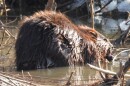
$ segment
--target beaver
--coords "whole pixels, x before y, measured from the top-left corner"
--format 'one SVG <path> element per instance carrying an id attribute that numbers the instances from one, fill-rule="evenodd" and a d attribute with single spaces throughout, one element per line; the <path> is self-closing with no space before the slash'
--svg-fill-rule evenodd
<path id="1" fill-rule="evenodd" d="M 76 25 L 70 21 L 68 17 L 63 14 L 59 12 L 51 11 L 39 11 L 41 12 L 36 12 L 34 15 L 27 17 L 22 21 L 15 45 L 16 57 L 16 62 L 17 70 L 24 70 L 41 69 L 54 67 L 58 67 L 74 65 L 83 65 L 87 63 L 91 63 L 95 61 L 95 59 L 101 59 L 112 58 L 111 53 L 112 45 L 106 37 L 105 37 L 95 30 L 83 25 Z"/>

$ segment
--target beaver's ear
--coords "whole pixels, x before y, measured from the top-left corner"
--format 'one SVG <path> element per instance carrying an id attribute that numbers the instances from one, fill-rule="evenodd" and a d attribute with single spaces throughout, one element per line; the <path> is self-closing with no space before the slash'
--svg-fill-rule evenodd
<path id="1" fill-rule="evenodd" d="M 98 35 L 95 31 L 91 30 L 93 31 L 89 31 L 89 32 L 93 37 L 97 38 Z"/>
<path id="2" fill-rule="evenodd" d="M 95 32 L 91 32 L 91 34 L 92 34 L 96 37 L 97 37 L 97 33 Z"/>

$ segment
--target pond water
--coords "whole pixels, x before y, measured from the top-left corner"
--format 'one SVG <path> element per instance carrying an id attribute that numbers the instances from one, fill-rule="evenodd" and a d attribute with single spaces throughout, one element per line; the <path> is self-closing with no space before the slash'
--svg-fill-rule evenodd
<path id="1" fill-rule="evenodd" d="M 63 67 L 47 69 L 42 69 L 31 71 L 24 71 L 25 74 L 29 72 L 32 76 L 36 76 L 41 78 L 40 79 L 52 80 L 50 81 L 49 83 L 54 86 L 51 81 L 53 81 L 55 82 L 55 85 L 57 84 L 59 83 L 64 85 L 66 83 L 70 76 L 72 72 L 74 72 L 72 77 L 72 81 L 76 81 L 72 84 L 77 85 L 85 85 L 90 82 L 94 79 L 100 79 L 98 72 L 92 69 L 91 69 L 86 65 L 87 66 L 69 67 Z M 21 73 L 15 71 L 15 58 L 14 47 L 15 39 L 16 35 L 17 35 L 18 29 L 14 29 L 14 27 L 10 28 L 6 28 L 7 31 L 1 30 L 0 31 L 0 65 L 1 70 L 6 71 L 12 71 L 17 73 Z M 95 27 L 99 32 L 103 34 L 107 37 L 111 39 L 114 39 L 118 37 L 120 33 L 119 25 L 119 23 L 126 19 L 115 19 L 117 20 L 110 18 L 103 18 L 100 16 L 96 17 L 95 18 Z M 90 20 L 86 18 L 82 18 L 84 19 L 77 20 L 73 19 L 73 22 L 74 20 L 76 24 L 84 24 L 90 26 Z M 129 51 L 119 55 L 121 59 L 123 56 L 124 58 L 123 54 L 126 57 L 130 56 L 129 53 L 130 53 Z M 107 68 L 113 71 L 117 71 L 117 67 L 119 66 L 113 67 L 115 66 L 110 66 Z M 13 26 L 18 27 L 18 22 L 16 23 L 5 24 L 8 26 Z M 119 51 L 118 49 L 116 53 L 121 51 L 123 49 L 129 49 L 128 45 L 124 46 Z M 7 30 L 8 31 L 12 34 L 9 34 L 14 36 L 15 36 L 15 37 L 9 36 Z M 9 20 L 8 22 L 10 22 Z M 110 63 L 109 65 L 111 65 Z"/>

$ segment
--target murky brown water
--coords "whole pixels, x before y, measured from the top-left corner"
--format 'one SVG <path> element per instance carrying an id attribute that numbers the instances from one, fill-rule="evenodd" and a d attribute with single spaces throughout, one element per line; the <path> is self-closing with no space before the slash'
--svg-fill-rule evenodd
<path id="1" fill-rule="evenodd" d="M 31 71 L 25 71 L 24 73 L 27 74 L 27 72 L 29 72 L 32 76 L 36 76 L 41 78 L 39 79 L 49 80 L 53 81 L 53 79 L 55 83 L 60 83 L 64 85 L 67 81 L 71 73 L 74 72 L 72 78 L 72 82 L 73 80 L 75 81 L 75 85 L 79 85 L 84 84 L 84 85 L 88 83 L 88 81 L 90 82 L 92 78 L 94 79 L 98 79 L 100 78 L 97 71 L 94 70 L 89 68 L 88 66 L 84 66 L 80 67 L 63 67 L 47 69 L 42 69 Z M 15 57 L 14 48 L 15 38 L 11 36 L 10 36 L 2 30 L 0 30 L 0 62 L 0 66 L 1 70 L 6 71 L 13 71 L 15 72 Z M 109 19 L 105 19 L 101 21 L 98 21 L 95 26 L 99 32 L 100 32 L 109 38 L 113 39 L 116 38 L 119 30 L 117 26 L 119 21 L 122 21 L 120 20 L 115 20 Z M 16 37 L 18 30 L 18 29 L 11 28 L 6 28 L 11 34 L 12 35 Z M 81 23 L 88 24 L 88 23 L 84 22 L 87 20 L 83 19 L 80 21 L 76 21 L 76 23 L 81 24 Z M 109 66 L 109 69 L 113 71 L 117 71 L 117 68 L 112 66 Z M 122 55 L 126 55 L 126 57 L 128 57 L 130 52 L 126 52 L 121 55 L 120 53 L 120 57 L 125 57 Z M 9 24 L 9 26 L 17 26 L 16 22 L 15 24 Z M 110 22 L 115 22 L 115 24 L 113 24 L 113 28 L 110 23 L 109 25 Z M 129 49 L 129 47 L 127 45 L 125 48 Z M 17 72 L 15 73 L 20 73 L 21 72 Z M 52 84 L 51 81 L 50 83 Z M 120 49 L 119 51 L 121 51 Z"/>

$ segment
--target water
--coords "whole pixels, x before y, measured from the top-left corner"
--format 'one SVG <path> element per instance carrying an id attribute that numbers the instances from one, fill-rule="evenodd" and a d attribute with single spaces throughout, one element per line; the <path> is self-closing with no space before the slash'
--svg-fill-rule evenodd
<path id="1" fill-rule="evenodd" d="M 61 67 L 57 68 L 45 69 L 41 69 L 33 71 L 29 71 L 31 75 L 36 76 L 42 77 L 40 78 L 43 80 L 49 80 L 53 81 L 53 84 L 56 84 L 65 85 L 67 82 L 72 72 L 73 72 L 73 74 L 71 80 L 73 83 L 73 85 L 86 85 L 88 84 L 90 79 L 95 79 L 93 80 L 97 79 L 101 79 L 100 78 L 96 72 L 95 70 L 91 69 L 87 66 L 79 66 L 75 67 Z M 52 84 L 50 81 L 49 83 L 46 84 Z M 55 83 L 54 82 L 55 80 Z"/>
<path id="2" fill-rule="evenodd" d="M 64 85 L 66 84 L 68 79 L 69 79 L 71 73 L 74 72 L 72 77 L 72 81 L 74 85 L 86 85 L 90 82 L 91 84 L 92 79 L 100 79 L 98 72 L 92 69 L 90 69 L 86 64 L 86 66 L 68 67 L 62 67 L 46 69 L 42 69 L 30 71 L 24 71 L 24 74 L 27 74 L 28 72 L 33 76 L 36 76 L 40 78 L 40 80 L 46 80 L 50 81 L 45 83 L 48 84 L 55 85 L 59 84 Z M 6 71 L 12 71 L 16 73 L 22 73 L 20 72 L 16 72 L 15 69 L 15 57 L 14 48 L 15 38 L 17 34 L 18 30 L 18 28 L 17 29 L 11 28 L 12 29 L 6 28 L 9 31 L 14 37 L 10 36 L 11 37 L 9 37 L 6 32 L 3 38 L 3 30 L 0 30 L 0 45 L 1 43 L 0 50 L 0 66 L 1 70 Z M 125 19 L 120 19 L 116 20 L 109 18 L 95 17 L 95 27 L 99 32 L 103 34 L 107 37 L 111 39 L 114 39 L 118 37 L 120 33 L 120 30 L 118 26 L 119 26 L 120 22 L 124 20 Z M 90 20 L 88 20 L 84 18 L 85 19 L 76 20 L 75 23 L 77 24 L 81 24 L 90 25 Z M 116 71 L 118 70 L 116 70 L 118 66 L 114 67 L 112 66 L 108 66 L 109 70 Z M 7 26 L 16 26 L 17 28 L 18 23 L 12 23 Z M 128 56 L 130 52 L 124 52 L 128 54 L 122 54 Z M 121 57 L 124 57 L 120 55 L 118 55 Z M 129 48 L 127 45 L 126 48 Z M 122 50 L 117 51 L 118 52 Z M 109 65 L 111 65 L 110 63 Z M 37 77 L 33 77 L 35 78 Z"/>

